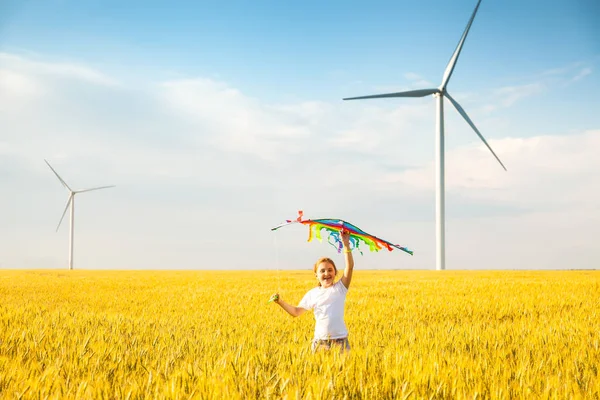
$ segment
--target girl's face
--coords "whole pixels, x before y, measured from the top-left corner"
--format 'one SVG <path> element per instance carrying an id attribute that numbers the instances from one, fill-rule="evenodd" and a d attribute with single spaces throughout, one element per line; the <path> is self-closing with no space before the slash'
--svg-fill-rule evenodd
<path id="1" fill-rule="evenodd" d="M 333 285 L 336 272 L 334 267 L 331 263 L 327 262 L 322 262 L 317 266 L 316 277 L 322 287 L 325 288 L 331 287 Z"/>

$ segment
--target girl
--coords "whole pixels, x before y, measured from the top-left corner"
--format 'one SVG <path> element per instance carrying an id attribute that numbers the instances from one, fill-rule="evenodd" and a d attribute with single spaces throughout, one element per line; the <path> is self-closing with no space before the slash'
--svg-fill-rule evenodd
<path id="1" fill-rule="evenodd" d="M 354 262 L 349 243 L 349 232 L 342 230 L 341 235 L 346 266 L 340 281 L 334 282 L 337 272 L 336 264 L 329 258 L 321 258 L 315 264 L 313 270 L 319 285 L 307 292 L 297 307 L 283 301 L 278 294 L 273 296 L 275 302 L 293 317 L 298 317 L 308 310 L 314 310 L 314 314 L 316 323 L 312 348 L 313 352 L 319 349 L 329 349 L 333 346 L 339 346 L 342 352 L 351 350 L 348 339 L 348 332 L 344 320 L 344 308 L 346 296 L 352 277 Z"/>

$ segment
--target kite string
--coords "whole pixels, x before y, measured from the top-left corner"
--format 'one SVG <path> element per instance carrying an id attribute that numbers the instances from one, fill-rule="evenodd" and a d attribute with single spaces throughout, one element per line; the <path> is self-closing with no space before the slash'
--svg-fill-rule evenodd
<path id="1" fill-rule="evenodd" d="M 280 294 L 281 288 L 280 266 L 279 255 L 279 247 L 277 241 L 277 237 L 278 235 L 276 231 L 274 235 L 274 239 L 276 258 L 277 278 L 277 293 Z"/>

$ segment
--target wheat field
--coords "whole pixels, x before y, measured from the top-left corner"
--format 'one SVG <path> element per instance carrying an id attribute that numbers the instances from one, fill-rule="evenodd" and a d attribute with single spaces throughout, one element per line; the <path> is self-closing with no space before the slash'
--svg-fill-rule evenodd
<path id="1" fill-rule="evenodd" d="M 311 271 L 0 271 L 0 398 L 109 398 L 130 399 L 151 398 L 198 399 L 299 398 L 371 399 L 440 398 L 560 398 L 600 398 L 600 271 L 363 271 L 357 268 L 346 304 L 346 318 L 352 350 L 347 356 L 332 352 L 311 353 L 309 344 L 315 326 L 311 312 L 295 319 L 267 300 L 279 287 L 282 298 L 295 304 L 316 283 Z"/>

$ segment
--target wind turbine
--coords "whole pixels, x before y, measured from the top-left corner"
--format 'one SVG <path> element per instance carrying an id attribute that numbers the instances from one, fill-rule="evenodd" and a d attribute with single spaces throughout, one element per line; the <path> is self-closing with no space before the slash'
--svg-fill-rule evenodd
<path id="1" fill-rule="evenodd" d="M 53 172 L 65 188 L 69 191 L 69 195 L 68 200 L 60 220 L 56 229 L 57 232 L 67 211 L 70 205 L 70 231 L 69 235 L 70 239 L 69 242 L 69 270 L 73 270 L 73 255 L 74 233 L 74 203 L 76 194 L 96 190 L 114 187 L 116 185 L 105 186 L 86 189 L 78 190 L 74 190 L 70 188 L 67 184 L 59 175 L 50 164 L 47 160 L 44 160 L 49 167 Z"/>
<path id="2" fill-rule="evenodd" d="M 479 0 L 471 16 L 459 42 L 448 64 L 444 73 L 441 85 L 437 88 L 415 90 L 393 93 L 347 98 L 342 100 L 352 100 L 382 98 L 403 97 L 424 97 L 432 94 L 436 99 L 437 110 L 436 117 L 436 137 L 435 146 L 436 166 L 435 170 L 436 178 L 436 270 L 445 270 L 445 183 L 444 160 L 444 123 L 443 100 L 445 96 L 467 122 L 505 170 L 506 168 L 492 149 L 461 106 L 451 97 L 446 88 L 452 74 L 470 28 L 480 5 L 481 0 Z"/>

